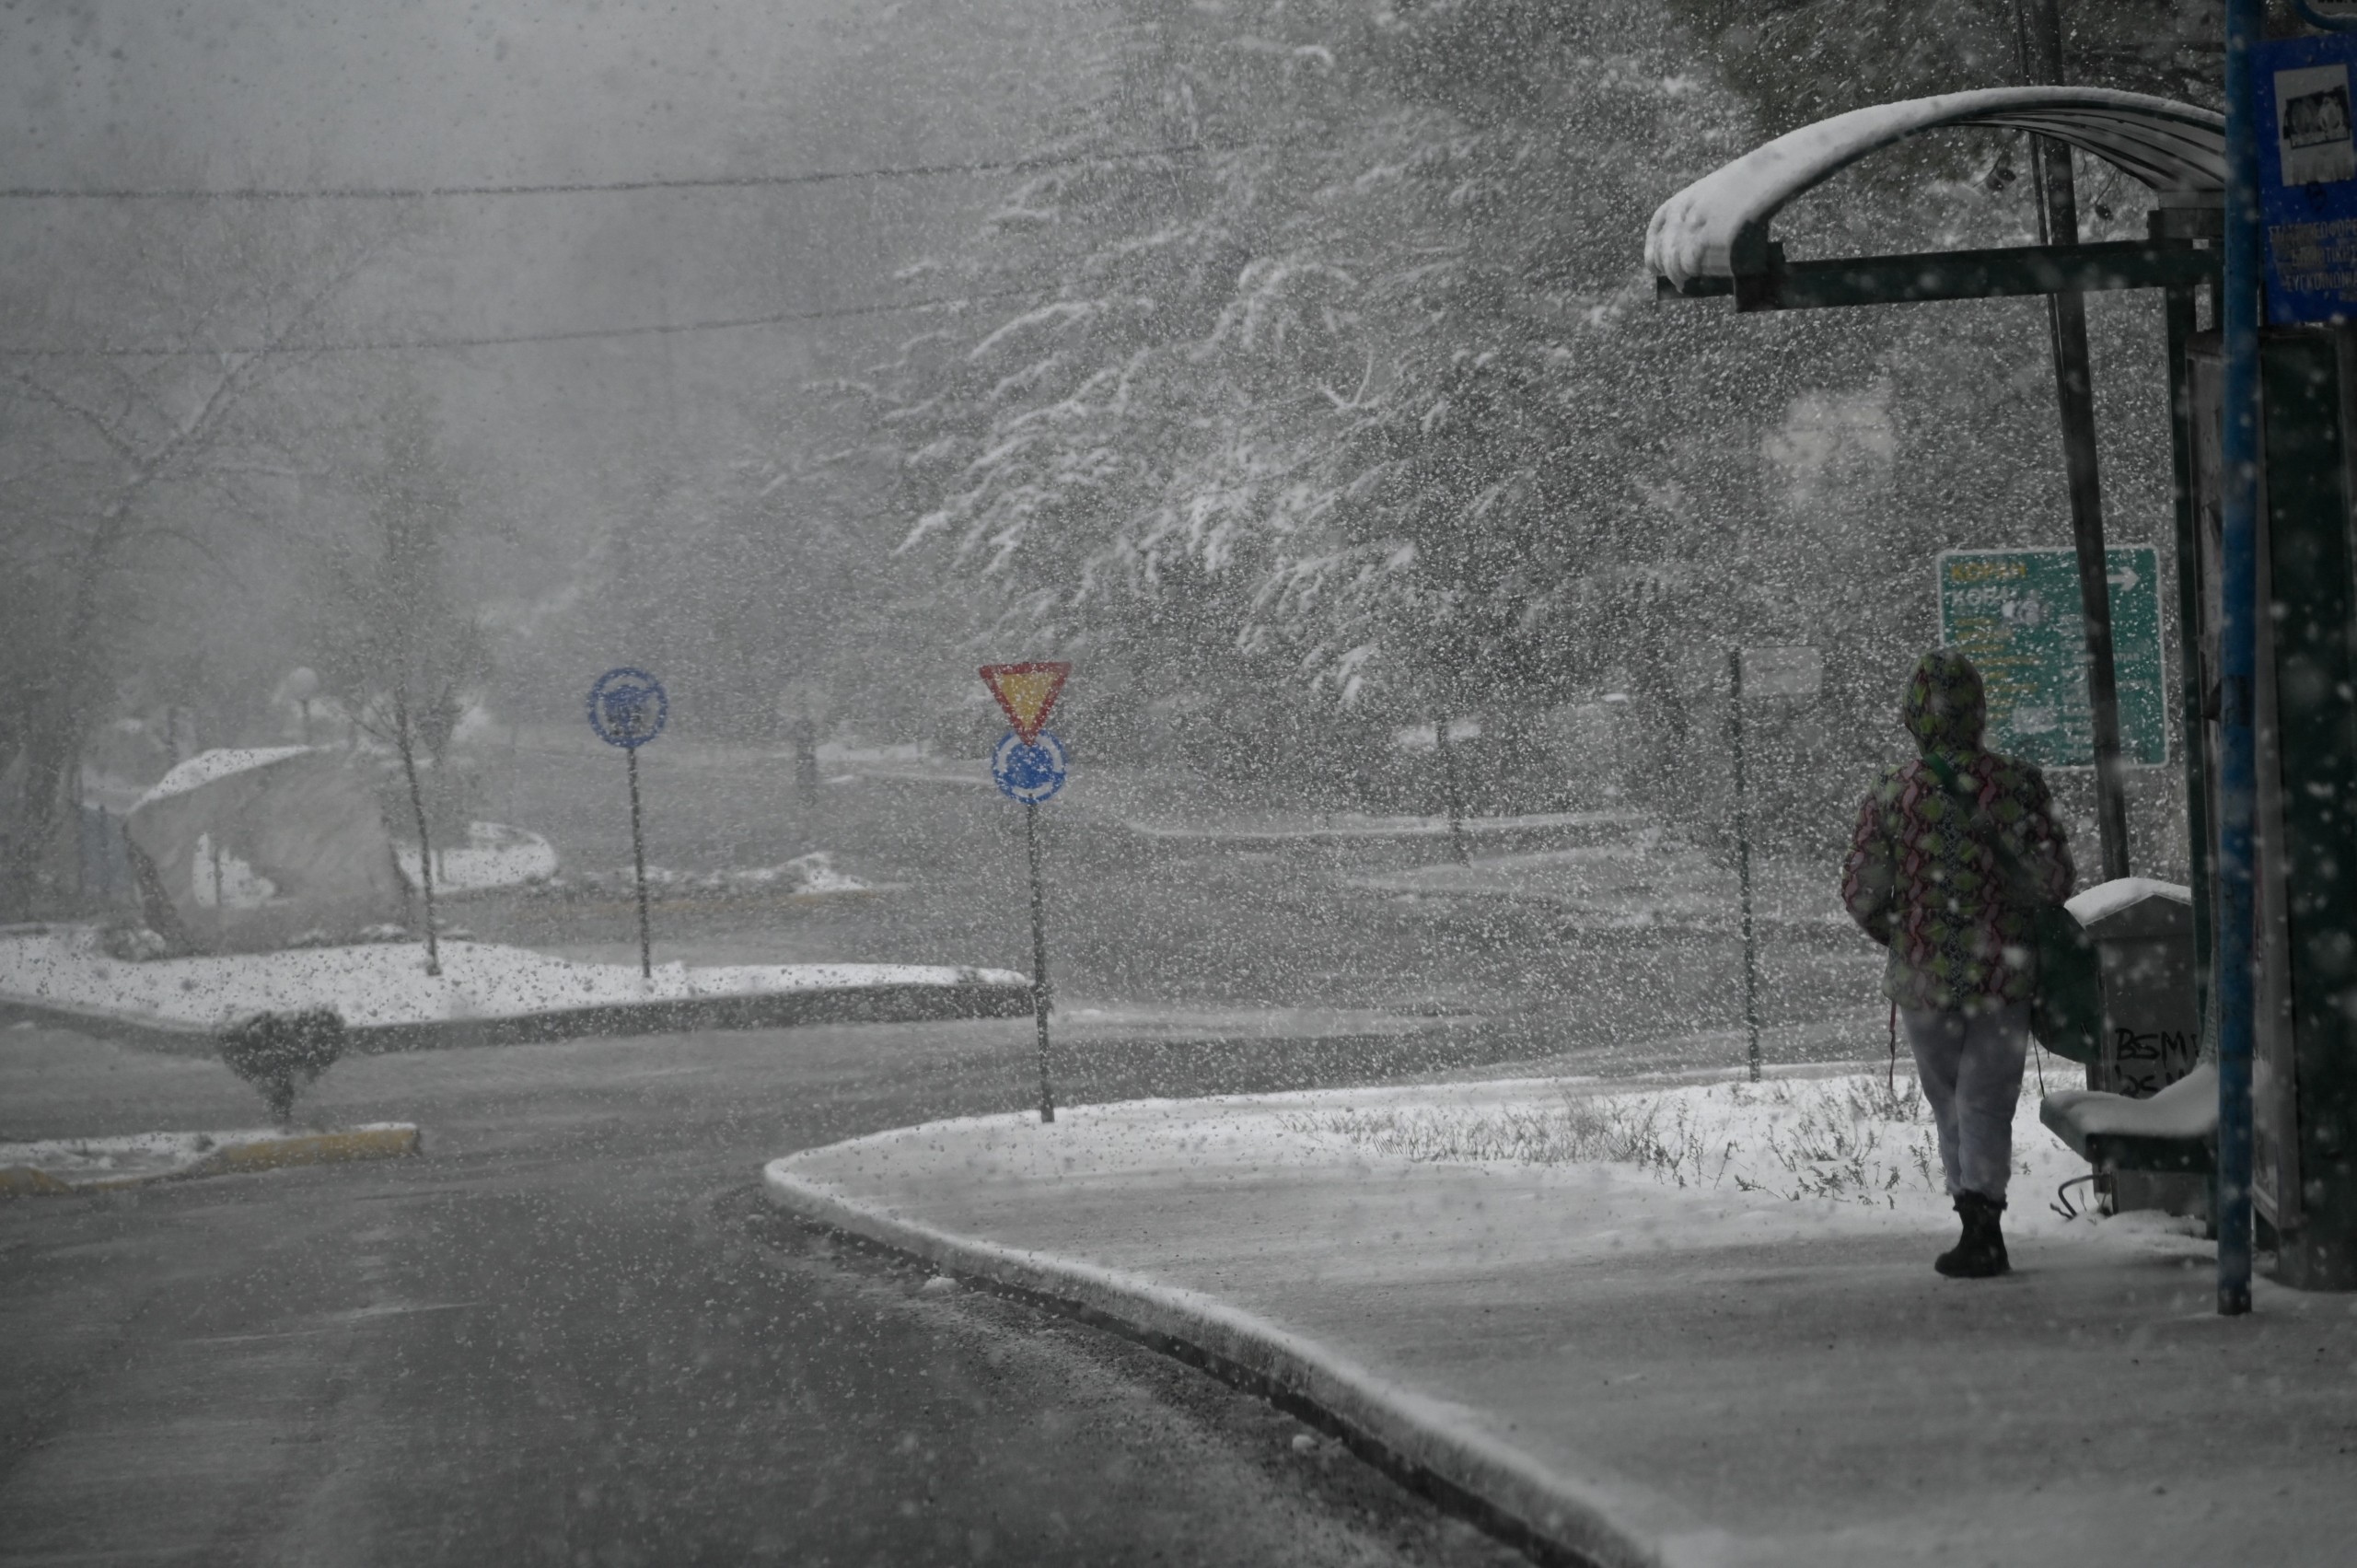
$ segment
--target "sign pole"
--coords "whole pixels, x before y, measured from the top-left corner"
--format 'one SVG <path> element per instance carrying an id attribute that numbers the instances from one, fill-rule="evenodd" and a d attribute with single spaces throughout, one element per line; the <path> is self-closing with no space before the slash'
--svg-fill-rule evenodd
<path id="1" fill-rule="evenodd" d="M 1743 658 L 1740 647 L 1730 649 L 1730 715 L 1740 912 L 1744 965 L 1744 1012 L 1747 1040 L 1747 1065 L 1749 1081 L 1758 1082 L 1761 1076 L 1760 1028 L 1758 1001 L 1758 962 L 1752 877 L 1747 816 L 1747 789 L 1743 714 Z"/>
<path id="2" fill-rule="evenodd" d="M 637 914 L 643 977 L 651 980 L 651 940 L 643 839 L 641 802 L 636 759 L 637 747 L 626 749 Z"/>
<path id="3" fill-rule="evenodd" d="M 1060 792 L 1068 775 L 1062 744 L 1043 727 L 1072 668 L 1069 663 L 1058 661 L 985 666 L 978 672 L 1015 727 L 992 750 L 992 777 L 1003 795 L 1025 807 L 1025 838 L 1033 955 L 1032 993 L 1041 1124 L 1055 1121 L 1050 1055 L 1051 993 L 1047 958 L 1039 807 Z"/>
<path id="4" fill-rule="evenodd" d="M 1039 803 L 1028 800 L 1025 804 L 1027 853 L 1034 962 L 1032 993 L 1036 1025 L 1040 1119 L 1043 1123 L 1052 1123 L 1055 1118 L 1050 1070 L 1050 998 L 1044 924 L 1044 900 L 1038 823 Z"/>
<path id="5" fill-rule="evenodd" d="M 1464 835 L 1464 807 L 1457 760 L 1449 735 L 1450 720 L 1445 712 L 1435 721 L 1436 748 L 1443 764 L 1449 838 L 1452 854 L 1459 865 L 1470 865 Z"/>
<path id="6" fill-rule="evenodd" d="M 668 722 L 668 702 L 661 683 L 644 670 L 625 667 L 606 671 L 592 687 L 587 703 L 588 719 L 598 738 L 625 751 L 642 979 L 652 981 L 651 938 L 644 848 L 642 807 L 636 749 L 658 737 Z"/>

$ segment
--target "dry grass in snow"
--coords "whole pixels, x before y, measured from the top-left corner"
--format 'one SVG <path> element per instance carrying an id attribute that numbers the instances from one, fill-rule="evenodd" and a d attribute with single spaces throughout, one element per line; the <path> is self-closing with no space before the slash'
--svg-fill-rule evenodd
<path id="1" fill-rule="evenodd" d="M 1335 1109 L 1293 1113 L 1281 1120 L 1289 1131 L 1411 1160 L 1538 1165 L 1603 1163 L 1631 1166 L 1666 1184 L 1701 1190 L 1727 1189 L 1792 1199 L 1832 1200 L 1885 1208 L 1923 1201 L 1945 1205 L 1936 1141 L 1929 1109 L 1912 1076 L 1856 1075 L 1723 1084 L 1615 1094 L 1562 1091 L 1553 1103 Z M 2022 1118 L 2016 1120 L 2014 1167 L 2019 1175 L 2034 1175 L 2028 1155 L 2050 1140 L 2036 1126 L 2036 1090 L 2026 1086 Z"/>

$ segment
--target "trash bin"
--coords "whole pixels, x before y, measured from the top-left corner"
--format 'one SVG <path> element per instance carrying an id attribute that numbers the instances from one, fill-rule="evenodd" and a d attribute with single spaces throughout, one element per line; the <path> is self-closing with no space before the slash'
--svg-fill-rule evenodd
<path id="1" fill-rule="evenodd" d="M 2103 990 L 2102 1034 L 2097 1061 L 2088 1067 L 2088 1087 L 2145 1099 L 2190 1073 L 2198 1063 L 2199 1031 L 2191 897 L 2187 887 L 2149 878 L 2129 877 L 2099 884 L 2074 896 L 2066 906 L 2091 937 L 2096 948 Z M 2206 1211 L 2207 1180 L 2200 1176 L 2124 1171 L 2109 1177 L 2108 1206 L 2114 1211 L 2157 1208 L 2174 1214 L 2197 1214 Z"/>

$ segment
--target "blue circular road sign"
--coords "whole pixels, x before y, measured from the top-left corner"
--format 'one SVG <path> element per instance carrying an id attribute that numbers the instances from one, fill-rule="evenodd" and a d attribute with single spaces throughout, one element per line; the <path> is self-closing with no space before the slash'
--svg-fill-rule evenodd
<path id="1" fill-rule="evenodd" d="M 594 731 L 608 744 L 633 750 L 659 736 L 668 721 L 668 697 L 661 683 L 649 673 L 633 668 L 617 668 L 600 676 L 587 697 L 587 715 Z"/>
<path id="2" fill-rule="evenodd" d="M 1012 799 L 1034 805 L 1049 800 L 1062 787 L 1067 776 L 1066 758 L 1062 745 L 1052 734 L 1041 731 L 1035 743 L 1026 744 L 1016 733 L 1010 732 L 995 746 L 991 759 L 993 777 L 1001 792 Z"/>

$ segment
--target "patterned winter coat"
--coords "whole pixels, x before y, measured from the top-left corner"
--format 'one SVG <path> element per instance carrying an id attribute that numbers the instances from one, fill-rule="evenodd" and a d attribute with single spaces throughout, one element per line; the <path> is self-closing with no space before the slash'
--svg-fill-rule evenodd
<path id="1" fill-rule="evenodd" d="M 2048 786 L 2036 766 L 1981 749 L 1985 696 L 1979 673 L 1963 655 L 1945 648 L 1924 656 L 1910 680 L 1901 717 L 1923 753 L 1936 753 L 1949 764 L 1959 786 L 1976 796 L 1988 827 L 1976 831 L 1973 813 L 1947 791 L 1922 757 L 1887 769 L 1864 801 L 1842 877 L 1842 897 L 1850 914 L 1869 935 L 1890 949 L 1884 991 L 1901 1006 L 1973 1013 L 2031 997 L 2037 980 L 2031 900 L 2060 900 L 2072 891 L 2074 872 L 2063 832 L 2053 819 Z M 2009 876 L 1987 842 L 1991 831 L 2007 846 L 2034 892 Z"/>

